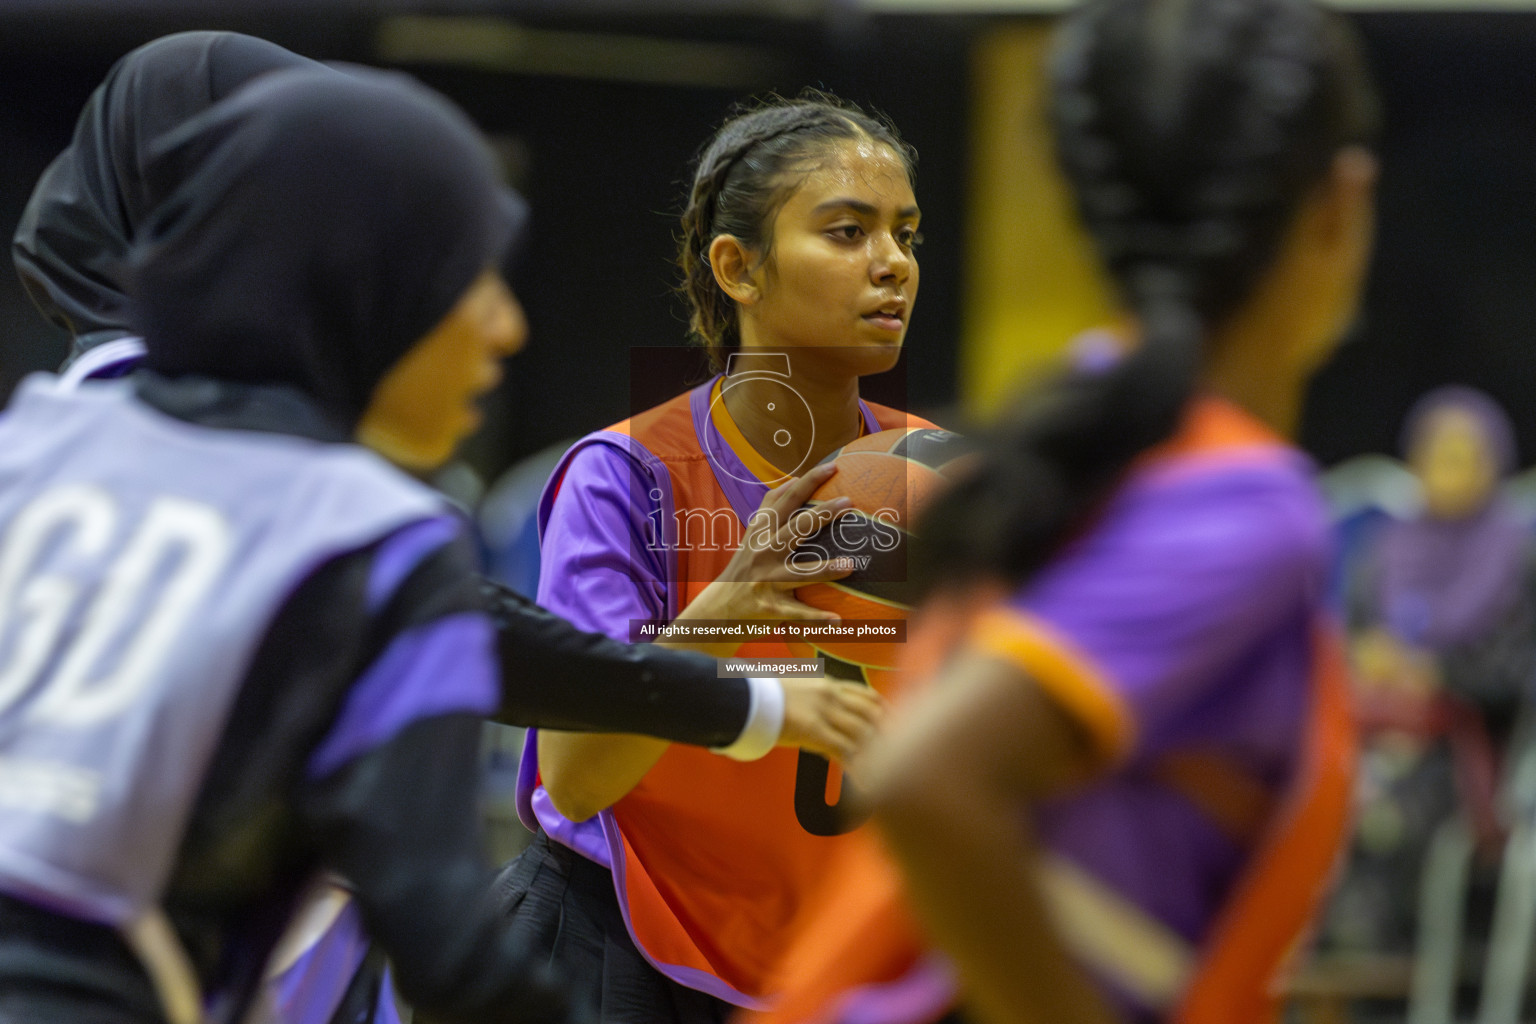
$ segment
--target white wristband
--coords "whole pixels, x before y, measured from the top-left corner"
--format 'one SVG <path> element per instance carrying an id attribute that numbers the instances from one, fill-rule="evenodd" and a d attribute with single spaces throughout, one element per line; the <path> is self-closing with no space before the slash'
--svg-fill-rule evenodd
<path id="1" fill-rule="evenodd" d="M 782 732 L 785 716 L 785 696 L 781 681 L 775 678 L 750 677 L 746 680 L 749 686 L 750 701 L 747 721 L 741 733 L 733 743 L 725 747 L 713 748 L 713 752 L 740 761 L 752 761 L 761 758 L 774 748 Z"/>

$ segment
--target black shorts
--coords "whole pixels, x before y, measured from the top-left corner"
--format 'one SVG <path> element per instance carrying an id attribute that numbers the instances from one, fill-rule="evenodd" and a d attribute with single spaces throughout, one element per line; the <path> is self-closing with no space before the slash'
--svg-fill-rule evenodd
<path id="1" fill-rule="evenodd" d="M 564 976 L 577 1002 L 590 1008 L 603 1024 L 726 1024 L 734 1008 L 726 1002 L 673 981 L 651 966 L 629 938 L 609 870 L 554 842 L 541 831 L 526 850 L 502 870 L 495 889 L 508 914 L 514 918 L 513 934 Z"/>

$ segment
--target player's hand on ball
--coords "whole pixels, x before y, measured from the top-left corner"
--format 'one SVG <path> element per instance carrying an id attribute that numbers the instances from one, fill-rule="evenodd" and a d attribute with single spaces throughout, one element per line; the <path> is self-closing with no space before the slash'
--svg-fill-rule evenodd
<path id="1" fill-rule="evenodd" d="M 811 494 L 836 472 L 834 465 L 824 463 L 768 492 L 747 524 L 743 541 L 719 577 L 688 607 L 688 617 L 734 619 L 835 621 L 836 614 L 805 605 L 792 595 L 795 588 L 848 576 L 850 568 L 833 558 L 815 569 L 791 565 L 790 559 L 803 540 L 852 507 L 852 502 L 841 497 L 812 508 L 802 508 Z"/>
<path id="2" fill-rule="evenodd" d="M 845 762 L 855 756 L 874 735 L 883 716 L 885 707 L 883 699 L 868 685 L 823 677 L 786 678 L 782 680 L 785 696 L 785 719 L 779 742 L 780 746 L 799 747 L 832 759 Z"/>

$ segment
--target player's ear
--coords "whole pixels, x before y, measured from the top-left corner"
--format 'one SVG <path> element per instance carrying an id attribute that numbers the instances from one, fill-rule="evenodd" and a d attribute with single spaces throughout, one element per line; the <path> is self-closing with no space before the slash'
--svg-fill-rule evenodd
<path id="1" fill-rule="evenodd" d="M 708 252 L 711 269 L 720 288 L 733 300 L 743 305 L 752 305 L 760 298 L 761 292 L 755 271 L 756 263 L 751 252 L 733 235 L 719 235 L 712 240 Z"/>

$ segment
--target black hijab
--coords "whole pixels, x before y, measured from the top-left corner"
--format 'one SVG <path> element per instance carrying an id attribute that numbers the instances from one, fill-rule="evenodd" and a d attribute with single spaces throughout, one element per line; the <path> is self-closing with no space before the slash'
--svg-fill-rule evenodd
<path id="1" fill-rule="evenodd" d="M 288 385 L 307 395 L 341 427 L 354 428 L 384 374 L 450 310 L 478 274 L 501 261 L 514 229 L 491 151 L 467 117 L 443 97 L 401 74 L 296 69 L 268 74 L 151 145 L 144 186 L 166 196 L 139 231 L 128 263 L 133 322 L 145 335 L 146 367 L 166 377 L 199 376 L 244 383 Z"/>
<path id="2" fill-rule="evenodd" d="M 265 40 L 230 32 L 186 32 L 160 38 L 132 51 L 117 62 L 83 108 L 70 144 L 41 175 L 13 237 L 13 259 L 28 295 L 45 316 L 74 335 L 72 357 L 103 342 L 132 333 L 124 287 L 125 261 L 135 229 L 159 202 L 143 177 L 149 150 L 156 137 L 192 118 L 262 73 L 293 67 L 324 67 Z"/>

